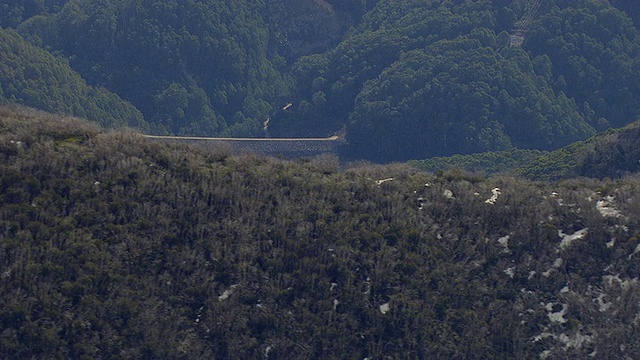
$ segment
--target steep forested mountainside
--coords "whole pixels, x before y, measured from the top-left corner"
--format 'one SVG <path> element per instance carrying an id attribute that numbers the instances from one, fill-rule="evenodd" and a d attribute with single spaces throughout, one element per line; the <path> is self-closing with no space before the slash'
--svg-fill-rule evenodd
<path id="1" fill-rule="evenodd" d="M 131 104 L 123 100 L 117 95 L 105 89 L 89 86 L 81 76 L 71 69 L 68 63 L 63 59 L 55 57 L 45 50 L 30 44 L 13 30 L 0 28 L 0 101 L 17 103 L 30 106 L 57 113 L 80 116 L 94 121 L 106 127 L 133 127 L 143 130 L 149 130 L 149 125 L 144 119 L 142 114 Z"/>
<path id="2" fill-rule="evenodd" d="M 2 358 L 379 358 L 460 358 L 471 359 L 592 358 L 615 359 L 640 357 L 637 335 L 640 316 L 639 252 L 640 184 L 635 178 L 614 181 L 576 180 L 554 183 L 534 183 L 510 177 L 486 179 L 461 173 L 425 174 L 400 166 L 360 166 L 340 171 L 336 159 L 324 157 L 293 163 L 249 155 L 235 156 L 222 148 L 198 149 L 149 141 L 132 132 L 105 132 L 88 122 L 2 106 L 0 113 L 0 352 Z"/>
<path id="3" fill-rule="evenodd" d="M 0 0 L 0 27 L 7 28 L 14 28 L 23 22 L 35 16 L 54 13 L 60 10 L 64 4 L 70 0 Z"/>
<path id="4" fill-rule="evenodd" d="M 71 67 L 91 86 L 107 89 L 139 108 L 154 132 L 195 135 L 266 136 L 323 136 L 344 132 L 349 143 L 342 156 L 383 162 L 516 149 L 553 150 L 612 127 L 621 127 L 638 119 L 640 109 L 640 40 L 636 26 L 638 13 L 631 1 L 565 0 L 394 1 L 272 0 L 259 2 L 210 0 L 186 1 L 60 0 L 12 3 L 1 1 L 0 25 L 14 28 L 31 43 L 67 59 Z"/>
<path id="5" fill-rule="evenodd" d="M 380 1 L 374 9 L 366 14 L 361 23 L 340 45 L 326 53 L 300 59 L 293 71 L 296 81 L 296 105 L 272 117 L 272 133 L 334 132 L 346 124 L 351 154 L 380 161 L 398 160 L 511 148 L 552 149 L 613 126 L 619 127 L 636 120 L 639 113 L 640 91 L 637 29 L 626 15 L 606 2 L 585 0 L 568 2 L 504 1 L 447 2 L 435 1 Z"/>
<path id="6" fill-rule="evenodd" d="M 570 2 L 558 1 L 558 5 L 553 8 L 532 25 L 522 45 L 533 57 L 541 57 L 545 60 L 538 62 L 541 75 L 546 76 L 557 92 L 562 92 L 575 101 L 582 109 L 583 114 L 594 127 L 602 129 L 609 126 L 621 127 L 637 119 L 639 115 L 640 77 L 640 38 L 636 29 L 630 19 L 604 2 L 598 1 L 586 1 L 574 6 Z"/>
<path id="7" fill-rule="evenodd" d="M 264 2 L 239 1 L 112 1 L 76 1 L 68 2 L 58 13 L 45 17 L 36 17 L 20 25 L 18 29 L 24 36 L 49 48 L 59 51 L 70 58 L 70 64 L 91 83 L 103 85 L 135 104 L 147 118 L 170 133 L 200 135 L 221 133 L 232 127 L 236 133 L 246 135 L 259 132 L 273 105 L 286 90 L 286 85 L 279 70 L 285 62 L 279 55 L 269 52 L 269 31 L 265 20 L 266 6 Z"/>
<path id="8" fill-rule="evenodd" d="M 293 2 L 285 0 L 269 0 L 267 4 L 269 28 L 271 32 L 273 50 L 285 58 L 289 64 L 297 61 L 300 57 L 311 54 L 323 53 L 338 44 L 347 30 L 358 22 L 366 11 L 374 5 L 376 1 L 366 0 L 345 0 L 339 1 L 333 0 L 306 0 Z"/>
<path id="9" fill-rule="evenodd" d="M 341 36 L 364 10 L 364 2 L 345 2 L 336 7 L 325 1 L 306 0 L 291 4 L 281 0 L 264 2 L 242 1 L 111 1 L 70 1 L 58 12 L 49 16 L 33 18 L 17 27 L 23 35 L 35 42 L 69 57 L 71 65 L 91 83 L 107 87 L 133 103 L 144 113 L 146 118 L 166 132 L 175 134 L 256 136 L 263 135 L 262 124 L 288 96 L 289 85 L 284 77 L 288 62 L 313 52 L 322 52 L 339 41 Z"/>

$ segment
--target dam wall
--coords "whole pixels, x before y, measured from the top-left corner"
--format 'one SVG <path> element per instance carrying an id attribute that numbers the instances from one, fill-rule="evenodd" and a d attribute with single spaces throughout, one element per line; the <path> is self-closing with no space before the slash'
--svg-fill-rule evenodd
<path id="1" fill-rule="evenodd" d="M 269 138 L 218 138 L 196 137 L 166 136 L 162 136 L 144 135 L 148 138 L 163 141 L 172 141 L 192 144 L 197 145 L 210 146 L 218 144 L 230 146 L 234 152 L 241 152 L 245 151 L 268 156 L 277 157 L 290 158 L 311 157 L 328 153 L 336 153 L 338 147 L 345 142 L 336 136 L 328 138 L 289 138 L 285 139 Z"/>

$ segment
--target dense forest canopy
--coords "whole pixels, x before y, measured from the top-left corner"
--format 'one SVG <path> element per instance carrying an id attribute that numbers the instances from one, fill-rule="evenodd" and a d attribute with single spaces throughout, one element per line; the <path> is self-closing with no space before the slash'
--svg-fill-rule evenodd
<path id="1" fill-rule="evenodd" d="M 612 126 L 619 127 L 637 119 L 639 112 L 639 68 L 637 31 L 631 19 L 608 3 L 599 1 L 547 2 L 532 9 L 536 2 L 507 2 L 487 1 L 459 2 L 421 1 L 389 2 L 381 1 L 340 45 L 327 53 L 301 59 L 297 68 L 299 107 L 295 113 L 278 114 L 283 131 L 335 131 L 346 123 L 350 155 L 386 161 L 514 148 L 553 149 Z M 521 46 L 515 46 L 513 36 L 519 33 L 525 38 Z M 307 122 L 310 126 L 294 126 L 298 122 Z"/>
<path id="2" fill-rule="evenodd" d="M 638 12 L 633 2 L 589 0 L 561 1 L 520 0 L 436 1 L 360 1 L 304 0 L 293 3 L 282 0 L 254 1 L 135 1 L 44 0 L 13 3 L 1 2 L 0 25 L 15 30 L 31 43 L 68 60 L 69 66 L 94 88 L 108 90 L 137 107 L 155 133 L 240 136 L 325 136 L 342 131 L 349 143 L 341 154 L 348 158 L 362 158 L 382 162 L 514 149 L 553 150 L 612 127 L 621 127 L 638 119 L 640 112 L 640 39 L 637 28 Z"/>
<path id="3" fill-rule="evenodd" d="M 523 48 L 529 51 L 532 56 L 546 56 L 550 62 L 551 81 L 557 90 L 574 99 L 594 126 L 605 126 L 622 127 L 639 116 L 638 106 L 640 90 L 640 39 L 632 21 L 623 13 L 600 1 L 592 1 L 578 5 L 562 2 L 545 14 L 532 26 L 523 44 Z"/>
<path id="4" fill-rule="evenodd" d="M 55 57 L 45 50 L 28 43 L 19 35 L 10 29 L 0 29 L 0 52 L 2 56 L 0 63 L 0 101 L 17 103 L 39 108 L 52 112 L 71 114 L 93 120 L 103 126 L 112 127 L 133 127 L 143 130 L 149 130 L 149 125 L 144 119 L 142 113 L 130 103 L 126 102 L 117 95 L 104 88 L 91 86 L 76 72 L 69 65 L 64 59 Z"/>
<path id="5" fill-rule="evenodd" d="M 5 27 L 10 27 L 14 28 L 23 22 L 35 16 L 54 13 L 60 10 L 64 4 L 70 0 L 0 0 L 0 26 Z"/>
<path id="6" fill-rule="evenodd" d="M 640 7 L 638 7 L 636 2 L 632 0 L 610 0 L 610 3 L 617 8 L 623 11 L 633 20 L 636 25 L 640 23 Z"/>
<path id="7" fill-rule="evenodd" d="M 187 2 L 169 1 L 71 1 L 55 15 L 33 18 L 19 26 L 20 32 L 31 38 L 35 37 L 49 48 L 58 50 L 70 58 L 70 64 L 91 83 L 100 84 L 111 89 L 133 103 L 150 119 L 170 133 L 200 135 L 221 133 L 234 124 L 244 136 L 254 132 L 271 111 L 271 105 L 285 89 L 282 77 L 275 67 L 279 57 L 268 53 L 269 32 L 262 15 L 266 10 L 265 4 L 246 1 L 191 1 Z"/>
<path id="8" fill-rule="evenodd" d="M 287 96 L 289 87 L 285 77 L 287 61 L 293 61 L 302 55 L 326 50 L 364 10 L 365 3 L 342 3 L 335 8 L 327 3 L 326 9 L 312 1 L 301 1 L 298 6 L 291 6 L 283 1 L 256 2 L 250 1 L 100 1 L 69 1 L 56 13 L 31 18 L 18 26 L 20 32 L 35 43 L 62 53 L 70 59 L 71 65 L 91 83 L 109 88 L 137 106 L 161 133 L 200 135 L 223 134 L 241 136 L 262 135 L 262 124 L 274 110 L 274 105 L 282 103 Z"/>

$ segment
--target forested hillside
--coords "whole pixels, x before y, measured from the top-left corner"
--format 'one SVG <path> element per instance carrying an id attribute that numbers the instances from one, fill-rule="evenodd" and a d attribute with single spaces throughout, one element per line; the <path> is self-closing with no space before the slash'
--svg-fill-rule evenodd
<path id="1" fill-rule="evenodd" d="M 609 178 L 613 179 L 623 177 L 630 174 L 636 174 L 640 172 L 640 123 L 636 122 L 622 129 L 609 131 L 582 142 L 578 142 L 564 148 L 546 154 L 518 169 L 517 173 L 530 178 L 544 180 L 575 177 Z"/>
<path id="2" fill-rule="evenodd" d="M 638 7 L 636 2 L 632 0 L 610 0 L 610 3 L 614 6 L 623 11 L 630 17 L 633 19 L 636 26 L 640 24 L 640 7 Z"/>
<path id="3" fill-rule="evenodd" d="M 112 127 L 133 127 L 143 130 L 149 130 L 149 125 L 144 119 L 142 114 L 131 104 L 123 100 L 117 95 L 103 88 L 96 88 L 88 85 L 82 77 L 74 71 L 64 59 L 56 58 L 45 50 L 32 45 L 27 42 L 19 35 L 11 30 L 0 29 L 0 101 L 17 103 L 34 107 L 53 112 L 78 116 L 93 120 L 103 126 Z"/>
<path id="4" fill-rule="evenodd" d="M 340 157 L 386 162 L 473 153 L 521 150 L 554 150 L 611 128 L 620 128 L 638 119 L 640 112 L 640 47 L 637 6 L 631 1 L 566 0 L 390 1 L 283 0 L 251 1 L 121 1 L 58 0 L 54 1 L 0 1 L 2 28 L 12 28 L 30 43 L 56 55 L 46 61 L 65 61 L 93 89 L 106 89 L 135 106 L 150 125 L 148 131 L 165 134 L 271 137 L 289 136 L 322 137 L 341 132 L 348 142 Z M 32 93 L 16 93 L 16 102 L 43 107 L 40 103 L 27 101 Z M 7 81 L 22 82 L 19 71 L 6 73 Z M 46 93 L 42 84 L 33 84 L 37 92 Z"/>
<path id="5" fill-rule="evenodd" d="M 580 141 L 550 152 L 531 150 L 517 150 L 437 157 L 423 160 L 412 160 L 407 163 L 422 171 L 439 172 L 450 170 L 461 170 L 487 176 L 503 175 L 508 174 L 521 176 L 533 180 L 556 180 L 580 177 L 619 179 L 623 177 L 640 173 L 640 122 L 636 122 L 620 129 L 610 130 L 599 134 L 584 141 Z"/>
<path id="6" fill-rule="evenodd" d="M 194 2 L 160 1 L 145 2 L 135 1 L 71 1 L 55 15 L 33 18 L 17 27 L 23 35 L 48 48 L 60 51 L 69 58 L 71 65 L 91 83 L 105 86 L 132 102 L 150 119 L 170 133 L 200 135 L 221 133 L 234 123 L 242 135 L 254 134 L 272 109 L 271 105 L 286 88 L 278 68 L 278 56 L 268 53 L 269 32 L 263 14 L 266 10 L 266 4 L 246 1 L 200 1 Z"/>
<path id="7" fill-rule="evenodd" d="M 343 0 L 186 0 L 0 0 L 0 359 L 301 359 L 559 359 L 640 359 L 640 262 L 640 59 L 639 8 L 635 1 L 608 0 Z M 345 137 L 337 154 L 288 161 L 260 156 L 217 144 L 196 147 L 146 138 L 140 133 L 235 136 Z M 379 162 L 412 161 L 408 164 L 374 165 L 361 159 Z"/>
<path id="8" fill-rule="evenodd" d="M 41 358 L 269 358 L 463 358 L 467 359 L 596 358 L 611 359 L 640 357 L 637 335 L 640 315 L 640 288 L 638 282 L 640 183 L 636 177 L 614 181 L 576 180 L 554 183 L 534 183 L 511 177 L 484 178 L 452 172 L 435 175 L 415 172 L 404 166 L 358 166 L 340 171 L 336 158 L 326 157 L 289 162 L 250 155 L 233 155 L 223 148 L 200 149 L 151 141 L 128 131 L 105 132 L 90 122 L 2 106 L 0 118 L 0 357 L 8 359 Z"/>
<path id="9" fill-rule="evenodd" d="M 325 53 L 301 59 L 295 69 L 297 108 L 274 116 L 273 128 L 288 133 L 335 131 L 346 124 L 349 154 L 379 161 L 401 160 L 517 148 L 553 149 L 603 130 L 610 126 L 619 127 L 638 119 L 640 90 L 637 29 L 625 14 L 603 1 L 484 1 L 462 2 L 420 1 L 380 1 L 374 9 L 365 15 L 361 24 L 337 47 Z M 520 46 L 511 35 L 522 35 Z"/>
<path id="10" fill-rule="evenodd" d="M 54 13 L 60 10 L 64 4 L 70 0 L 0 0 L 0 26 L 14 28 L 23 22 L 35 16 Z"/>
<path id="11" fill-rule="evenodd" d="M 287 63 L 312 52 L 322 52 L 335 43 L 362 9 L 345 1 L 335 8 L 328 3 L 308 0 L 292 6 L 282 1 L 257 2 L 249 1 L 154 1 L 148 2 L 132 1 L 70 1 L 56 14 L 31 18 L 17 27 L 21 34 L 48 49 L 59 51 L 70 59 L 70 64 L 92 84 L 99 84 L 117 93 L 137 106 L 147 118 L 165 133 L 196 135 L 262 136 L 262 125 L 278 105 L 285 101 L 289 93 L 289 85 L 285 78 Z"/>

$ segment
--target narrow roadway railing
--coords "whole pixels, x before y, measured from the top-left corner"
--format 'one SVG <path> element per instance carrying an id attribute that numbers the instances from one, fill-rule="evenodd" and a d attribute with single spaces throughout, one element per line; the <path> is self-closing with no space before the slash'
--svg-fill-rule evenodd
<path id="1" fill-rule="evenodd" d="M 340 137 L 336 135 L 330 137 L 324 138 L 233 138 L 211 137 L 182 136 L 172 136 L 152 135 L 148 135 L 144 134 L 143 136 L 147 138 L 156 139 L 179 140 L 189 140 L 212 141 L 278 141 L 336 141 L 340 140 Z"/>

